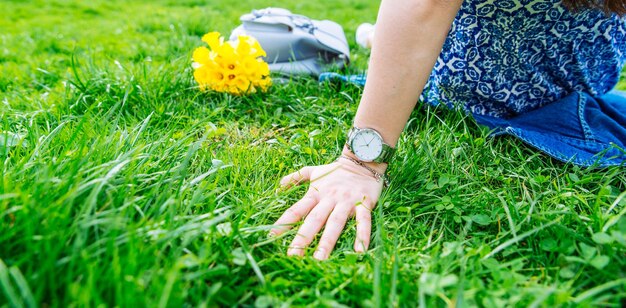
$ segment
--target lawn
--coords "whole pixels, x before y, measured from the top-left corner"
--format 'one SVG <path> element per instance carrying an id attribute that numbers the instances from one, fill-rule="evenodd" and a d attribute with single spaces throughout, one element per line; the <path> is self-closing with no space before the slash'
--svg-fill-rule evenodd
<path id="1" fill-rule="evenodd" d="M 490 138 L 487 131 L 461 112 L 421 106 L 416 109 L 400 141 L 398 154 L 390 169 L 391 182 L 374 213 L 372 242 L 368 254 L 354 254 L 355 223 L 350 221 L 329 260 L 320 263 L 311 257 L 288 258 L 285 251 L 295 232 L 268 239 L 269 226 L 306 190 L 305 186 L 277 192 L 280 177 L 305 165 L 329 163 L 339 154 L 356 109 L 361 88 L 323 84 L 307 77 L 276 84 L 267 92 L 244 97 L 199 92 L 192 79 L 191 54 L 206 31 L 227 33 L 238 24 L 238 17 L 254 8 L 284 7 L 317 19 L 329 19 L 342 23 L 353 48 L 353 70 L 364 69 L 368 53 L 355 45 L 353 38 L 357 24 L 375 19 L 378 2 L 365 0 L 308 1 L 227 0 L 88 1 L 66 0 L 34 1 L 3 0 L 0 4 L 0 189 L 0 307 L 135 306 L 425 306 L 626 306 L 626 172 L 625 168 L 585 169 L 556 161 L 509 137 Z"/>

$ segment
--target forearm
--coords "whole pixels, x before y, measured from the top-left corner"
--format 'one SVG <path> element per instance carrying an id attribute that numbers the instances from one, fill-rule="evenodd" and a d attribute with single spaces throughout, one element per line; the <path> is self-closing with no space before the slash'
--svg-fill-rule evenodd
<path id="1" fill-rule="evenodd" d="M 379 14 L 370 63 L 369 73 L 364 92 L 354 122 L 355 126 L 363 128 L 368 127 L 377 130 L 388 144 L 395 146 L 399 137 L 435 63 L 450 27 L 462 0 L 383 0 Z M 372 211 L 380 196 L 383 186 L 377 174 L 385 172 L 386 164 L 369 163 L 348 158 L 326 165 L 304 168 L 283 178 L 280 183 L 287 186 L 308 181 L 312 183 L 305 196 L 289 208 L 274 224 L 271 234 L 279 235 L 304 218 L 303 222 L 289 248 L 288 255 L 304 255 L 305 249 L 320 231 L 324 229 L 314 256 L 318 259 L 327 259 L 350 215 L 356 218 L 356 238 L 354 249 L 358 252 L 366 251 L 370 243 Z M 365 151 L 382 149 L 381 147 L 369 146 L 377 136 L 371 136 L 371 140 L 360 139 L 358 143 Z M 343 155 L 354 158 L 354 154 L 345 147 Z M 351 137 L 353 145 L 356 137 L 353 133 Z"/>
<path id="2" fill-rule="evenodd" d="M 379 12 L 376 28 L 376 33 L 371 54 L 367 81 L 354 122 L 355 126 L 373 128 L 380 132 L 384 140 L 394 147 L 426 83 L 440 52 L 454 18 L 463 0 L 383 0 Z"/>

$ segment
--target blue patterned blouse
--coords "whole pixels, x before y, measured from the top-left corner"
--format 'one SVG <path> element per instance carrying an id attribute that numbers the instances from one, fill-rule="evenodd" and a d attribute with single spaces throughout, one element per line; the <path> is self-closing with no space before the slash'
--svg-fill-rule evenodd
<path id="1" fill-rule="evenodd" d="M 456 18 L 422 96 L 423 100 L 432 104 L 443 103 L 451 107 L 460 106 L 473 113 L 505 118 L 513 117 L 558 100 L 575 91 L 579 91 L 598 96 L 610 91 L 618 81 L 622 67 L 626 59 L 626 20 L 615 16 L 607 17 L 602 12 L 589 10 L 571 14 L 558 0 L 466 0 Z"/>

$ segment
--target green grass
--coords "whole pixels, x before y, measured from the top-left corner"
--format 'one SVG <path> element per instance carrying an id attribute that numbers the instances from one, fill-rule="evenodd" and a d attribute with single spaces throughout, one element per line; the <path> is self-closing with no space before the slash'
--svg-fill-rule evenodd
<path id="1" fill-rule="evenodd" d="M 365 256 L 352 253 L 355 224 L 351 221 L 328 262 L 284 256 L 293 232 L 277 238 L 266 238 L 269 225 L 304 192 L 304 187 L 276 193 L 280 177 L 302 166 L 330 162 L 339 154 L 361 91 L 351 86 L 335 87 L 304 79 L 276 85 L 267 93 L 244 97 L 198 93 L 191 78 L 190 57 L 202 34 L 215 29 L 225 34 L 238 24 L 238 16 L 254 8 L 281 6 L 317 19 L 327 18 L 342 23 L 350 40 L 358 23 L 374 20 L 378 4 L 364 0 L 316 1 L 89 1 L 0 1 L 0 141 L 0 307 L 10 306 L 261 306 L 455 306 L 624 306 L 626 295 L 626 176 L 625 168 L 585 169 L 556 162 L 511 138 L 488 138 L 488 133 L 460 112 L 421 107 L 415 111 L 399 145 L 399 152 L 390 172 L 392 181 L 375 212 L 372 248 Z M 363 68 L 368 54 L 354 47 L 356 69 Z"/>

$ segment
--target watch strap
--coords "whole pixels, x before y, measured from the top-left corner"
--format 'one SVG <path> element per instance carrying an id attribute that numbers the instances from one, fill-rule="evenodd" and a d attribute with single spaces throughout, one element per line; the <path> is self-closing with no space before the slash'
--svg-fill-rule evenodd
<path id="1" fill-rule="evenodd" d="M 396 149 L 383 142 L 382 146 L 382 150 L 379 156 L 374 161 L 374 162 L 379 163 L 389 163 L 391 160 L 396 151 Z"/>

